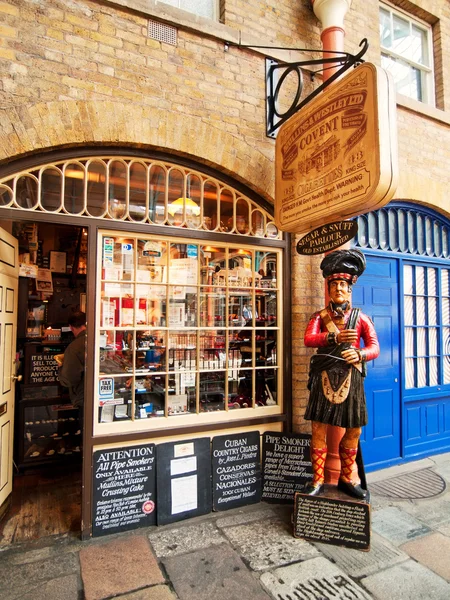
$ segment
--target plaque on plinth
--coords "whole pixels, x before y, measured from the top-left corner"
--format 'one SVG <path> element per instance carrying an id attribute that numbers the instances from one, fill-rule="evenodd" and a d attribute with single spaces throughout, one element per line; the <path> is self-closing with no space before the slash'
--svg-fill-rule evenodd
<path id="1" fill-rule="evenodd" d="M 366 551 L 370 550 L 370 504 L 366 501 L 354 500 L 339 491 L 336 487 L 326 485 L 325 495 L 312 496 L 296 491 L 294 498 L 293 533 L 295 538 L 300 538 L 313 542 L 324 543 Z"/>

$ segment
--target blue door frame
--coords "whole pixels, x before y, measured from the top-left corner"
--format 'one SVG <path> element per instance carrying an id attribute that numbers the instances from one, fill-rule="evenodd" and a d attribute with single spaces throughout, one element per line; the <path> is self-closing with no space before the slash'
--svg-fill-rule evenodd
<path id="1" fill-rule="evenodd" d="M 361 446 L 366 470 L 370 471 L 450 450 L 450 384 L 427 387 L 407 389 L 404 374 L 404 341 L 403 272 L 404 264 L 417 264 L 428 267 L 450 269 L 449 261 L 412 256 L 398 253 L 364 250 L 367 261 L 367 270 L 353 288 L 353 305 L 362 309 L 374 322 L 380 342 L 381 350 L 379 358 L 368 365 L 368 374 L 365 385 L 369 421 L 361 437 Z"/>

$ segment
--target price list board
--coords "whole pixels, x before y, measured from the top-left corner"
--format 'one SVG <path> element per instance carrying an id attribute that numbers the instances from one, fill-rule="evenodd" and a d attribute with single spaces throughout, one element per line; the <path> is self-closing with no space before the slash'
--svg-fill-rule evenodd
<path id="1" fill-rule="evenodd" d="M 263 436 L 263 483 L 261 500 L 273 503 L 294 503 L 294 493 L 303 490 L 304 486 L 312 480 L 312 467 L 310 457 L 310 449 L 311 435 L 273 432 L 265 432 Z"/>
<path id="2" fill-rule="evenodd" d="M 156 525 L 155 485 L 156 481 L 156 455 L 155 444 L 94 451 L 93 529 L 93 537 L 121 532 L 137 528 Z"/>
<path id="3" fill-rule="evenodd" d="M 213 437 L 212 446 L 213 509 L 217 511 L 225 510 L 259 502 L 261 495 L 260 435 L 258 431 L 246 433 Z"/>

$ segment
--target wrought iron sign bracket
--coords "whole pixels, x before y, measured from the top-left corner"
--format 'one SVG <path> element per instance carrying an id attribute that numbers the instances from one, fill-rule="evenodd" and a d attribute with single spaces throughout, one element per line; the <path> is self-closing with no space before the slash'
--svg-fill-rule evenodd
<path id="1" fill-rule="evenodd" d="M 279 127 L 338 78 L 347 70 L 364 62 L 362 58 L 368 49 L 368 42 L 365 37 L 360 43 L 361 50 L 355 55 L 335 51 L 336 56 L 289 63 L 282 62 L 266 58 L 266 136 L 275 138 Z M 335 67 L 337 62 L 341 64 L 340 68 L 309 95 L 300 101 L 303 88 L 303 73 L 301 67 L 316 65 L 331 65 Z M 297 78 L 297 87 L 294 98 L 289 108 L 282 113 L 277 107 L 277 102 L 282 87 L 287 78 L 293 72 Z M 315 73 L 326 70 L 325 68 L 310 74 L 314 78 Z"/>

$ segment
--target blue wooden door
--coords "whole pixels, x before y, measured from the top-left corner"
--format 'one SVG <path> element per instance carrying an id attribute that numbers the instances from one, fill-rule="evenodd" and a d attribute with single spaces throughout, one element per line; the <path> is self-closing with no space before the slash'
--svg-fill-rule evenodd
<path id="1" fill-rule="evenodd" d="M 398 270 L 398 261 L 387 257 L 366 255 L 367 263 L 366 271 L 354 286 L 352 304 L 362 309 L 374 322 L 381 348 L 380 355 L 377 359 L 369 363 L 365 386 L 369 423 L 363 430 L 361 442 L 364 464 L 367 471 L 397 463 L 401 457 L 401 412 L 399 360 L 399 349 Z"/>

